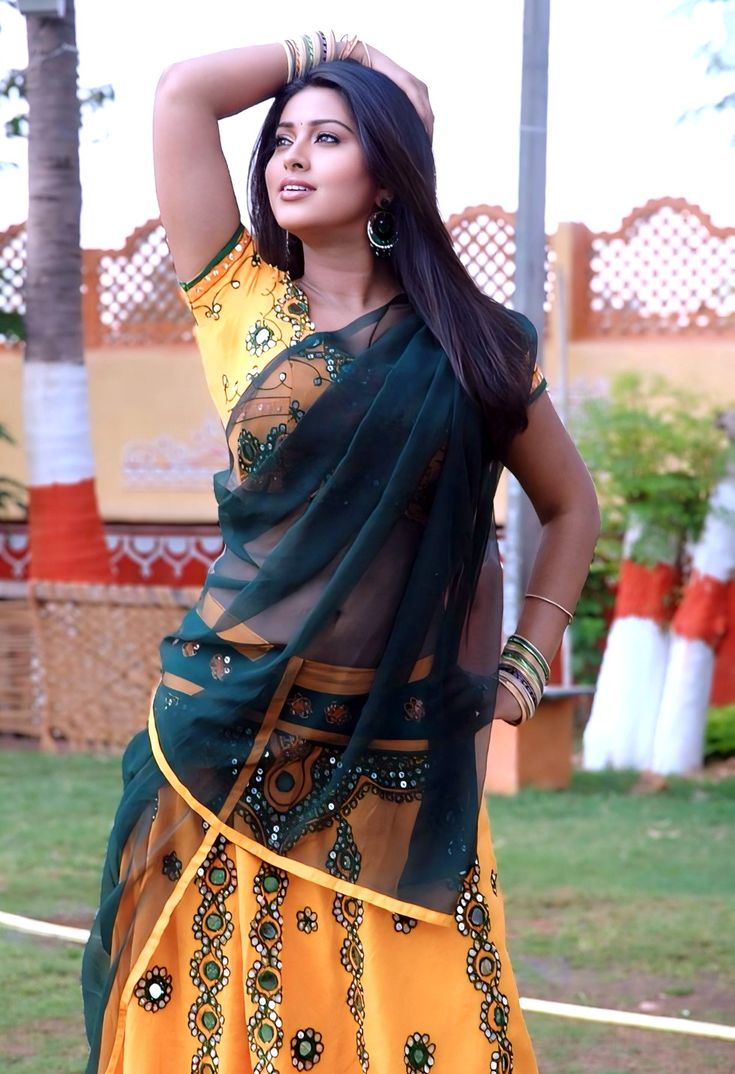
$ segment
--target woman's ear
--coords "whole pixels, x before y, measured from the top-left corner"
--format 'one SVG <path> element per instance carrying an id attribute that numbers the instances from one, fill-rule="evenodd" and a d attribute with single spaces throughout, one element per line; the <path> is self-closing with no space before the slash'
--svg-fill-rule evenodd
<path id="1" fill-rule="evenodd" d="M 379 187 L 376 193 L 375 202 L 376 200 L 376 206 L 383 209 L 390 207 L 394 199 L 394 196 L 392 191 L 385 187 Z"/>

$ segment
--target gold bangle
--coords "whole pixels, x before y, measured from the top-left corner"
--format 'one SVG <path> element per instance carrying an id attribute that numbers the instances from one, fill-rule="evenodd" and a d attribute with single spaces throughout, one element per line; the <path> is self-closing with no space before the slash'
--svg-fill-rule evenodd
<path id="1" fill-rule="evenodd" d="M 535 710 L 526 694 L 519 683 L 510 676 L 505 675 L 502 671 L 499 674 L 499 681 L 517 701 L 521 710 L 522 717 L 521 722 L 525 722 L 531 719 Z"/>
<path id="2" fill-rule="evenodd" d="M 523 676 L 532 692 L 535 704 L 539 704 L 544 692 L 544 684 L 538 671 L 529 661 L 524 661 L 518 653 L 509 653 L 505 650 L 498 668 L 511 675 L 515 672 Z"/>
<path id="3" fill-rule="evenodd" d="M 511 666 L 501 664 L 499 668 L 499 680 L 506 684 L 510 681 L 522 692 L 527 701 L 529 712 L 529 719 L 540 703 L 543 692 L 538 693 L 534 690 L 533 685 L 521 671 L 522 679 L 518 674 L 514 674 L 514 670 Z"/>
<path id="4" fill-rule="evenodd" d="M 345 40 L 346 34 L 340 41 L 342 47 L 339 53 L 339 59 L 344 60 L 349 58 L 359 42 L 357 35 L 353 35 L 352 37 L 348 37 L 346 41 Z"/>
<path id="5" fill-rule="evenodd" d="M 500 664 L 507 663 L 513 666 L 517 666 L 528 676 L 531 670 L 542 694 L 548 679 L 543 669 L 539 663 L 524 650 L 512 643 L 507 643 L 501 654 Z"/>
<path id="6" fill-rule="evenodd" d="M 286 82 L 289 83 L 294 80 L 295 72 L 295 66 L 294 53 L 292 43 L 288 40 L 284 40 L 282 43 L 286 56 L 287 64 L 287 73 Z"/>
<path id="7" fill-rule="evenodd" d="M 321 64 L 326 62 L 327 58 L 327 42 L 326 35 L 321 31 L 316 31 L 316 35 L 320 46 L 320 58 L 318 62 Z"/>
<path id="8" fill-rule="evenodd" d="M 549 604 L 555 607 L 564 613 L 568 618 L 568 622 L 571 623 L 574 617 L 568 610 L 554 600 L 539 594 L 531 593 L 525 593 L 526 598 L 531 598 L 540 600 Z"/>

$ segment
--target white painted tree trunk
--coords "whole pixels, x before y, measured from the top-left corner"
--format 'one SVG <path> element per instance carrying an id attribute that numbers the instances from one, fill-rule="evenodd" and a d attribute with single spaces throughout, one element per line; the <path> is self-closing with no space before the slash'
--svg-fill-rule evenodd
<path id="1" fill-rule="evenodd" d="M 27 230 L 26 328 L 24 383 L 25 437 L 29 467 L 29 529 L 32 579 L 94 582 L 111 580 L 109 561 L 96 496 L 90 434 L 81 301 L 79 134 L 80 116 L 77 81 L 77 57 L 74 0 L 68 0 L 64 18 L 27 16 L 28 55 L 27 92 L 29 107 L 29 208 Z"/>
<path id="2" fill-rule="evenodd" d="M 652 604 L 659 602 L 659 581 L 651 570 L 642 577 L 643 591 L 631 590 L 623 569 L 616 604 L 615 617 L 609 633 L 591 712 L 583 737 L 583 767 L 590 770 L 599 770 L 607 767 L 645 769 L 651 762 L 654 735 L 669 653 L 669 632 L 666 623 L 646 613 Z M 658 564 L 672 568 L 678 559 L 679 543 L 675 536 L 654 531 L 634 517 L 629 524 L 624 543 L 624 564 L 640 562 L 655 547 Z M 635 614 L 638 607 L 643 614 Z"/>
<path id="3" fill-rule="evenodd" d="M 726 475 L 713 492 L 703 531 L 693 553 L 692 574 L 672 625 L 672 647 L 656 727 L 651 769 L 660 774 L 682 774 L 700 766 L 704 758 L 704 734 L 715 661 L 715 645 L 719 634 L 725 634 L 725 620 L 717 624 L 718 612 L 727 606 L 726 594 L 727 584 L 735 573 L 735 458 Z"/>

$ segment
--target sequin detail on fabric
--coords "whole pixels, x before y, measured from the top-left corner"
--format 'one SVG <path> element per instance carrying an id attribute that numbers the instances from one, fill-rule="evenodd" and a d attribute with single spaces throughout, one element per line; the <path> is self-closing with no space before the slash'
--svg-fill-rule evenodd
<path id="1" fill-rule="evenodd" d="M 319 339 L 312 345 L 305 345 L 298 354 L 292 353 L 282 358 L 280 353 L 301 339 L 301 327 L 293 327 L 294 335 L 290 341 L 277 335 L 273 325 L 258 321 L 249 328 L 246 340 L 246 349 L 257 358 L 281 343 L 272 359 L 261 368 L 256 365 L 246 376 L 246 394 L 243 398 L 240 418 L 236 423 L 236 437 L 230 437 L 230 449 L 236 458 L 241 478 L 247 476 L 252 479 L 299 423 L 318 395 L 330 385 L 341 382 L 346 367 L 353 361 L 353 355 L 335 346 L 331 341 Z M 295 299 L 289 308 L 298 304 Z"/>
<path id="2" fill-rule="evenodd" d="M 299 1029 L 291 1041 L 292 1062 L 294 1067 L 300 1071 L 312 1069 L 320 1060 L 324 1047 L 322 1040 L 322 1035 L 312 1028 Z"/>
<path id="3" fill-rule="evenodd" d="M 222 1038 L 224 1015 L 218 995 L 227 984 L 230 974 L 228 959 L 222 951 L 234 933 L 232 914 L 227 908 L 227 900 L 237 889 L 237 876 L 234 862 L 226 852 L 227 843 L 225 837 L 219 836 L 196 875 L 195 882 L 202 898 L 194 917 L 192 931 L 200 946 L 194 953 L 190 963 L 190 975 L 199 994 L 189 1011 L 188 1021 L 190 1032 L 200 1042 L 191 1064 L 191 1074 L 210 1074 L 218 1065 L 217 1047 Z"/>
<path id="4" fill-rule="evenodd" d="M 278 729 L 272 736 L 262 762 L 235 808 L 236 813 L 245 821 L 256 839 L 279 853 L 287 853 L 299 838 L 308 833 L 335 827 L 334 839 L 323 866 L 330 875 L 352 882 L 359 881 L 362 864 L 361 855 L 348 817 L 366 795 L 374 794 L 383 801 L 409 803 L 420 799 L 426 764 L 425 751 L 366 751 L 364 763 L 342 774 L 343 748 L 310 741 Z M 317 728 L 329 728 L 329 708 L 334 712 L 335 700 L 328 695 L 329 701 L 325 709 L 315 691 L 310 699 L 300 690 L 284 706 L 291 719 L 310 723 Z M 286 811 L 295 822 L 289 830 L 285 828 L 283 816 Z M 333 788 L 334 801 L 324 802 L 328 788 Z"/>
<path id="5" fill-rule="evenodd" d="M 172 851 L 164 856 L 162 864 L 162 874 L 173 882 L 180 878 L 182 870 L 182 863 L 175 852 Z"/>
<path id="6" fill-rule="evenodd" d="M 434 1054 L 437 1046 L 430 1039 L 427 1033 L 422 1034 L 417 1032 L 408 1037 L 404 1050 L 404 1057 L 407 1074 L 429 1074 L 434 1062 Z"/>
<path id="7" fill-rule="evenodd" d="M 248 971 L 246 983 L 247 993 L 256 1009 L 249 1019 L 247 1029 L 250 1048 L 257 1058 L 253 1068 L 253 1074 L 275 1074 L 273 1063 L 280 1053 L 284 1041 L 283 1024 L 277 1010 L 282 1001 L 282 963 L 280 957 L 282 946 L 283 925 L 282 906 L 288 886 L 288 874 L 264 862 L 255 877 L 253 888 L 259 908 L 251 923 L 249 936 L 251 944 L 258 956 Z"/>
<path id="8" fill-rule="evenodd" d="M 297 911 L 297 926 L 299 930 L 308 934 L 318 930 L 318 916 L 316 912 L 306 905 L 303 910 Z"/>
<path id="9" fill-rule="evenodd" d="M 165 967 L 154 966 L 138 981 L 134 993 L 140 1006 L 147 1011 L 154 1013 L 162 1009 L 167 1005 L 171 998 L 173 990 L 172 977 Z"/>
<path id="10" fill-rule="evenodd" d="M 393 913 L 394 928 L 397 933 L 409 934 L 419 924 L 415 918 L 401 914 Z"/>
<path id="11" fill-rule="evenodd" d="M 365 1000 L 362 978 L 364 966 L 364 948 L 358 931 L 364 916 L 363 902 L 357 898 L 337 893 L 333 905 L 333 914 L 339 925 L 344 928 L 346 935 L 340 949 L 340 959 L 342 965 L 351 978 L 346 997 L 349 1009 L 357 1025 L 356 1036 L 356 1055 L 362 1071 L 366 1074 L 369 1068 L 369 1057 L 365 1044 L 364 1030 Z"/>
<path id="12" fill-rule="evenodd" d="M 467 974 L 472 984 L 483 996 L 480 1012 L 479 1027 L 493 1046 L 490 1067 L 491 1074 L 512 1074 L 514 1065 L 512 1045 L 508 1035 L 509 1000 L 500 989 L 501 962 L 497 948 L 490 940 L 491 924 L 488 904 L 480 889 L 480 866 L 476 861 L 466 874 L 455 914 L 457 925 L 460 933 L 471 941 L 467 957 Z"/>

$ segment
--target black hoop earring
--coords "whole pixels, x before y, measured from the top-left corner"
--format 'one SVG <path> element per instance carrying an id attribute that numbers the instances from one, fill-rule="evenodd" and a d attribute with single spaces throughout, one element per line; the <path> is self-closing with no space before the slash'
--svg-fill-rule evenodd
<path id="1" fill-rule="evenodd" d="M 381 206 L 372 212 L 367 222 L 367 234 L 373 253 L 378 257 L 389 257 L 396 245 L 398 237 L 397 222 L 388 202 L 384 201 Z"/>

